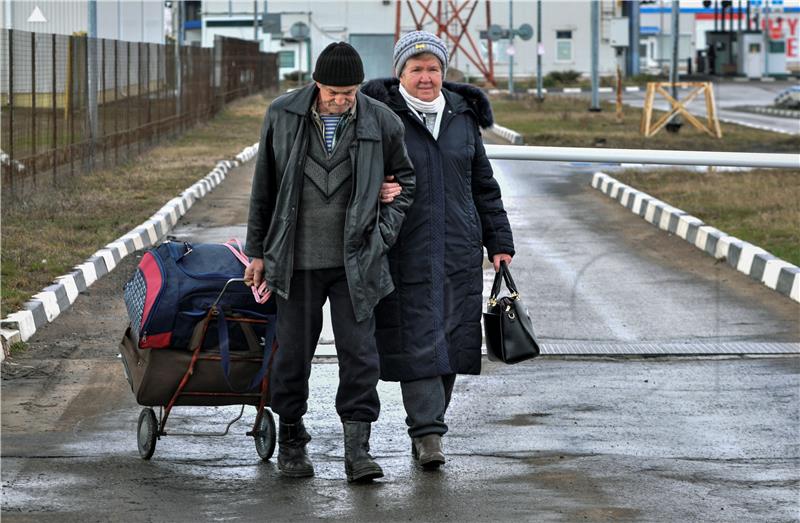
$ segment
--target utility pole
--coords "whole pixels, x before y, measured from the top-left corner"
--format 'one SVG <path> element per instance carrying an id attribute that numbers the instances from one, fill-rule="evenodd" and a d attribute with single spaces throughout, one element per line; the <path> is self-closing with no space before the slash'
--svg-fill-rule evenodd
<path id="1" fill-rule="evenodd" d="M 509 0 L 509 43 L 508 50 L 512 52 L 508 53 L 509 63 L 509 73 L 508 86 L 509 94 L 513 96 L 514 92 L 513 74 L 514 62 L 514 52 L 513 45 L 514 39 L 513 10 L 513 0 Z"/>
<path id="2" fill-rule="evenodd" d="M 90 0 L 87 2 L 88 14 L 88 36 L 87 40 L 88 62 L 87 66 L 88 86 L 87 100 L 90 137 L 90 162 L 93 162 L 95 145 L 98 135 L 98 114 L 97 99 L 98 77 L 97 50 L 97 4 L 96 0 Z"/>
<path id="3" fill-rule="evenodd" d="M 177 1 L 177 27 L 175 45 L 174 49 L 175 59 L 176 98 L 176 116 L 180 117 L 182 114 L 182 61 L 181 48 L 184 43 L 184 31 L 185 5 L 183 1 Z"/>
<path id="4" fill-rule="evenodd" d="M 639 1 L 628 1 L 629 11 L 629 73 L 632 77 L 638 75 L 640 71 L 639 58 L 640 23 L 640 14 Z"/>
<path id="5" fill-rule="evenodd" d="M 542 0 L 537 0 L 537 28 L 536 32 L 537 38 L 537 97 L 539 101 L 543 101 L 543 95 L 542 90 L 543 86 L 542 69 Z"/>
<path id="6" fill-rule="evenodd" d="M 671 94 L 674 99 L 678 99 L 678 92 L 677 83 L 679 79 L 678 68 L 679 58 L 679 36 L 680 26 L 679 22 L 680 8 L 680 2 L 677 0 L 672 0 L 672 53 L 670 71 Z M 682 124 L 680 117 L 677 113 L 667 125 L 667 129 L 673 132 L 678 132 Z"/>
<path id="7" fill-rule="evenodd" d="M 764 54 L 764 75 L 765 77 L 769 76 L 769 64 L 770 30 L 770 26 L 769 19 L 770 13 L 769 0 L 764 0 L 764 46 L 765 53 Z"/>
<path id="8" fill-rule="evenodd" d="M 591 5 L 591 39 L 592 43 L 591 56 L 591 87 L 592 91 L 591 98 L 591 106 L 589 110 L 593 112 L 599 112 L 601 109 L 599 105 L 599 81 L 598 77 L 599 55 L 599 35 L 600 9 L 599 0 L 592 0 Z"/>
<path id="9" fill-rule="evenodd" d="M 257 0 L 253 0 L 253 23 L 254 37 L 254 41 L 258 42 L 258 17 Z"/>
<path id="10" fill-rule="evenodd" d="M 677 99 L 677 84 L 679 77 L 678 73 L 679 51 L 679 15 L 680 9 L 678 0 L 672 0 L 672 52 L 670 72 L 670 81 L 672 85 L 672 94 L 673 98 Z"/>

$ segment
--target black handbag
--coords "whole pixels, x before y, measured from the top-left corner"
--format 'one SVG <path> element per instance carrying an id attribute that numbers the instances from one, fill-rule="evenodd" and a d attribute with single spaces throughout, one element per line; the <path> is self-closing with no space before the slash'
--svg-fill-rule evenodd
<path id="1" fill-rule="evenodd" d="M 487 310 L 483 315 L 485 335 L 485 342 L 489 359 L 493 361 L 501 361 L 508 364 L 512 364 L 532 358 L 540 354 L 540 350 L 535 338 L 530 318 L 517 290 L 515 283 L 505 262 L 501 262 L 500 269 L 496 274 L 488 303 Z M 511 295 L 497 299 L 503 279 Z"/>

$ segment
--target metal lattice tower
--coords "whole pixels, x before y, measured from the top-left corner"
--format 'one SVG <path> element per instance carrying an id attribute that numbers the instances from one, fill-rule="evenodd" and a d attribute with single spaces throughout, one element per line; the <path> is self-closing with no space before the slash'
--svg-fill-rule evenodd
<path id="1" fill-rule="evenodd" d="M 456 0 L 415 0 L 396 0 L 396 16 L 395 41 L 399 40 L 403 8 L 402 4 L 406 5 L 417 30 L 423 30 L 423 25 L 429 20 L 436 25 L 435 34 L 448 44 L 451 61 L 458 51 L 474 65 L 491 85 L 496 87 L 492 41 L 487 39 L 488 63 L 484 61 L 477 40 L 469 32 L 468 27 L 478 5 L 478 0 L 466 0 L 458 6 Z M 490 0 L 485 0 L 487 30 L 491 23 L 491 9 Z M 456 26 L 457 30 L 451 30 L 451 26 Z"/>

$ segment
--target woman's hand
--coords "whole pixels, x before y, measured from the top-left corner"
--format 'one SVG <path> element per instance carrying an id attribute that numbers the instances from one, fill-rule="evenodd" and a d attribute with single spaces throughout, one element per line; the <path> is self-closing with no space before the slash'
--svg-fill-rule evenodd
<path id="1" fill-rule="evenodd" d="M 381 187 L 380 196 L 380 202 L 386 204 L 391 203 L 394 199 L 396 197 L 402 192 L 402 188 L 399 183 L 395 182 L 394 176 L 386 176 L 384 182 Z"/>
<path id="2" fill-rule="evenodd" d="M 494 267 L 495 271 L 499 273 L 501 262 L 505 261 L 506 265 L 510 265 L 512 260 L 512 256 L 508 254 L 502 253 L 498 253 L 500 254 L 495 254 L 492 260 Z"/>

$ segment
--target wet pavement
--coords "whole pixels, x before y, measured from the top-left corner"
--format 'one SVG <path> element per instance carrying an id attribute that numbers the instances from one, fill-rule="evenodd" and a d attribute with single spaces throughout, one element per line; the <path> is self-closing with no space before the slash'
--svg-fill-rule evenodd
<path id="1" fill-rule="evenodd" d="M 341 426 L 333 408 L 338 369 L 334 358 L 320 357 L 313 367 L 310 408 L 305 420 L 313 439 L 309 447 L 318 475 L 306 480 L 280 478 L 274 460 L 261 462 L 251 438 L 244 436 L 254 418 L 252 406 L 225 438 L 167 436 L 158 441 L 152 461 L 140 460 L 136 447 L 137 406 L 125 380 L 115 347 L 126 323 L 120 288 L 138 262 L 132 255 L 114 272 L 99 281 L 56 321 L 35 334 L 28 351 L 2 364 L 2 518 L 9 521 L 302 521 L 327 519 L 361 521 L 797 521 L 800 517 L 800 360 L 794 355 L 678 357 L 547 356 L 512 366 L 486 362 L 482 376 L 459 377 L 448 419 L 451 429 L 444 441 L 448 462 L 438 473 L 417 470 L 410 454 L 398 384 L 380 383 L 382 414 L 373 429 L 372 448 L 387 477 L 363 487 L 345 483 Z M 551 164 L 497 162 L 496 166 L 519 249 L 512 268 L 542 343 L 558 345 L 718 343 L 759 344 L 800 342 L 800 306 L 647 224 L 587 186 L 588 169 Z M 223 185 L 189 211 L 174 234 L 197 241 L 223 241 L 232 236 L 243 238 L 251 164 L 234 171 Z M 220 430 L 239 408 L 177 408 L 167 431 Z"/>
<path id="2" fill-rule="evenodd" d="M 163 437 L 151 462 L 143 462 L 136 453 L 135 427 L 138 410 L 121 384 L 108 391 L 121 400 L 61 431 L 3 437 L 3 520 L 24 520 L 23 514 L 63 521 L 311 520 L 326 519 L 412 521 L 519 521 L 632 520 L 667 521 L 790 521 L 797 518 L 799 359 L 622 361 L 596 359 L 573 361 L 543 359 L 514 366 L 487 365 L 483 376 L 459 378 L 449 417 L 451 431 L 446 437 L 447 464 L 439 473 L 415 470 L 402 429 L 403 414 L 397 385 L 381 383 L 382 415 L 372 435 L 372 450 L 387 476 L 369 486 L 349 486 L 344 479 L 341 428 L 331 406 L 336 384 L 336 364 L 320 363 L 313 368 L 312 402 L 306 420 L 313 439 L 309 447 L 318 474 L 313 479 L 288 481 L 279 477 L 274 462 L 259 462 L 244 420 L 224 439 Z M 238 411 L 237 407 L 180 410 L 174 428 L 216 430 Z"/>

